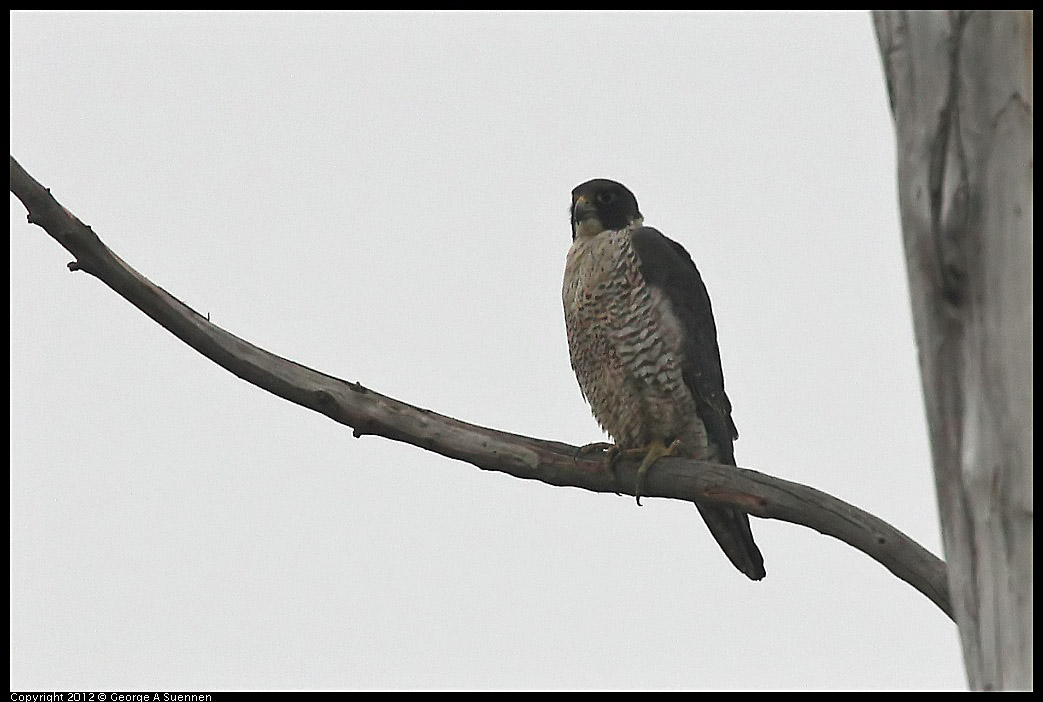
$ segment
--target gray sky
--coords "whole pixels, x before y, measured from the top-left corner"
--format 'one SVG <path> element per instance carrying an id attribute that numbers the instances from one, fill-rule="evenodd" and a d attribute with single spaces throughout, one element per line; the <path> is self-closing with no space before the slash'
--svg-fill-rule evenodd
<path id="1" fill-rule="evenodd" d="M 275 353 L 423 407 L 486 426 L 576 444 L 602 440 L 569 367 L 560 298 L 570 189 L 593 176 L 619 179 L 635 192 L 647 221 L 690 250 L 711 292 L 735 421 L 738 464 L 822 489 L 878 515 L 940 555 L 941 548 L 897 215 L 893 131 L 870 17 L 858 14 L 16 14 L 11 15 L 11 153 L 128 263 L 221 326 Z M 202 358 L 93 278 L 64 270 L 70 256 L 26 218 L 11 196 L 11 689 L 390 688 L 963 688 L 957 629 L 930 601 L 861 553 L 806 528 L 753 519 L 769 576 L 753 584 L 730 566 L 690 504 L 591 494 L 493 474 L 408 446 L 366 437 L 249 385 Z"/>

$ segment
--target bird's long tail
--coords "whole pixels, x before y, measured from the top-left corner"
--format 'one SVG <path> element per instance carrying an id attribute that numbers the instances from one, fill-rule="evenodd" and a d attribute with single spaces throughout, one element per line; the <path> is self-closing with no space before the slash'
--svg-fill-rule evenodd
<path id="1" fill-rule="evenodd" d="M 753 538 L 748 515 L 735 508 L 696 502 L 695 504 L 713 536 L 733 565 L 752 580 L 759 580 L 765 577 L 763 558 Z"/>

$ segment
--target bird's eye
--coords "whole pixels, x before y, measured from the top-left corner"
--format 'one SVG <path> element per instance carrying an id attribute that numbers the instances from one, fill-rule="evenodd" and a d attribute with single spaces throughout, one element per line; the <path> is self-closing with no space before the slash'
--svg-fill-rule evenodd
<path id="1" fill-rule="evenodd" d="M 616 198 L 616 194 L 611 191 L 605 191 L 597 194 L 597 201 L 601 204 L 611 204 Z"/>

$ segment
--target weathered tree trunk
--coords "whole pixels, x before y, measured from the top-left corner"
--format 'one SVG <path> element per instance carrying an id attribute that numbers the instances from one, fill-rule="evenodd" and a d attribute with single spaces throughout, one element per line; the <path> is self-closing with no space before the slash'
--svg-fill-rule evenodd
<path id="1" fill-rule="evenodd" d="M 975 689 L 1030 689 L 1032 685 L 1032 563 L 1033 559 L 1032 440 L 1032 12 L 966 11 L 919 13 L 889 10 L 873 14 L 897 133 L 899 199 L 911 296 L 950 586 L 970 686 Z"/>

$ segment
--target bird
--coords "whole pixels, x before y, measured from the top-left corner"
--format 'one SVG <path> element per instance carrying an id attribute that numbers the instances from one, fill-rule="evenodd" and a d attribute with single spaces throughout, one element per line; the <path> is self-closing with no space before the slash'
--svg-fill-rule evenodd
<path id="1" fill-rule="evenodd" d="M 673 455 L 735 466 L 733 443 L 739 437 L 725 389 L 715 321 L 706 288 L 691 256 L 682 245 L 646 225 L 633 192 L 617 181 L 600 178 L 581 183 L 572 192 L 570 215 L 573 241 L 566 257 L 562 294 L 570 360 L 582 393 L 599 425 L 609 434 L 614 443 L 609 455 L 617 457 L 620 452 L 642 455 L 635 492 L 639 501 L 645 476 L 658 457 Z M 730 506 L 694 501 L 704 521 L 731 564 L 753 581 L 766 576 L 762 555 L 754 540 L 747 513 Z"/>

